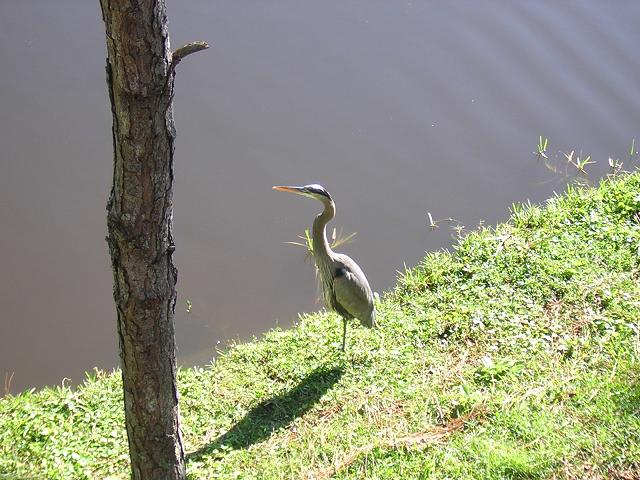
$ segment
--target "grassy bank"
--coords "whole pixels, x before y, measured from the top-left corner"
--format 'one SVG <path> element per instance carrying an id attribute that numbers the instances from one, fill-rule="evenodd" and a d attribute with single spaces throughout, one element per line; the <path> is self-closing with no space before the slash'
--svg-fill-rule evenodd
<path id="1" fill-rule="evenodd" d="M 543 206 L 514 206 L 510 222 L 470 233 L 459 241 L 452 253 L 430 253 L 421 264 L 405 272 L 394 290 L 384 295 L 378 306 L 380 328 L 372 331 L 351 327 L 347 354 L 339 353 L 341 329 L 337 316 L 324 312 L 304 316 L 292 330 L 272 330 L 260 340 L 235 346 L 209 367 L 179 370 L 179 378 L 184 438 L 190 478 L 515 478 L 640 478 L 640 345 L 638 323 L 640 316 L 640 174 L 605 181 L 595 189 L 572 188 Z M 119 374 L 97 373 L 76 390 L 60 387 L 0 399 L 0 478 L 127 478 L 128 470 Z"/>

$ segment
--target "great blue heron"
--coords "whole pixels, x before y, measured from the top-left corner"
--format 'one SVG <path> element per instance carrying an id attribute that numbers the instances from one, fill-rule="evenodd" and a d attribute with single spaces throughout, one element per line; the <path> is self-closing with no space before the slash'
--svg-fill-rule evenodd
<path id="1" fill-rule="evenodd" d="M 343 318 L 343 328 L 342 351 L 345 351 L 347 320 L 357 318 L 363 326 L 370 328 L 375 326 L 376 314 L 373 301 L 373 293 L 363 272 L 356 262 L 346 255 L 333 252 L 327 240 L 326 231 L 326 225 L 334 218 L 336 210 L 334 201 L 325 188 L 317 184 L 311 184 L 300 187 L 296 186 L 274 186 L 273 189 L 298 194 L 321 201 L 324 207 L 323 211 L 314 219 L 312 232 L 313 246 L 313 254 L 320 276 L 325 306 L 335 311 Z"/>

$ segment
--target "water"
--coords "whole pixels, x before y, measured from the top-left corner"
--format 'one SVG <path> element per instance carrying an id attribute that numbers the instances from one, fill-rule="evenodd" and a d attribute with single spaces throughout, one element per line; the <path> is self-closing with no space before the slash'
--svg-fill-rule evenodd
<path id="1" fill-rule="evenodd" d="M 181 62 L 176 83 L 176 111 L 175 260 L 179 270 L 176 323 L 179 360 L 183 365 L 204 364 L 230 339 L 246 339 L 276 325 L 289 327 L 299 313 L 319 308 L 312 265 L 304 263 L 304 251 L 284 244 L 308 227 L 319 207 L 310 200 L 270 191 L 273 184 L 323 183 L 336 198 L 338 214 L 334 224 L 357 234 L 355 243 L 341 249 L 361 263 L 374 289 L 381 292 L 395 285 L 396 271 L 416 263 L 428 251 L 449 246 L 452 232 L 446 224 L 430 232 L 427 211 L 437 218 L 453 217 L 468 227 L 503 220 L 512 201 L 541 201 L 564 186 L 532 156 L 539 134 L 550 137 L 550 154 L 576 149 L 600 162 L 593 174 L 603 173 L 609 155 L 626 161 L 632 138 L 640 141 L 640 96 L 637 91 L 640 3 L 587 1 L 486 1 L 424 2 L 259 0 L 238 2 L 193 0 L 168 5 L 173 47 L 195 40 L 207 40 L 213 47 Z M 76 385 L 93 366 L 110 369 L 118 364 L 110 266 L 106 245 L 105 206 L 110 184 L 112 155 L 109 108 L 104 71 L 106 53 L 98 1 L 0 2 L 0 145 L 0 250 L 3 254 L 0 290 L 0 374 L 14 372 L 12 391 L 60 383 L 65 376 Z"/>

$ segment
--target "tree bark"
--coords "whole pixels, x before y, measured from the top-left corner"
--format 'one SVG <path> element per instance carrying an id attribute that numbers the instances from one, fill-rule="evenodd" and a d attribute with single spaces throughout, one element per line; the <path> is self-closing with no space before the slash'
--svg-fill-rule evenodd
<path id="1" fill-rule="evenodd" d="M 203 42 L 193 43 L 171 54 L 164 0 L 100 0 L 106 30 L 107 58 L 107 80 L 113 117 L 114 170 L 112 188 L 107 207 L 108 243 L 114 278 L 114 288 L 124 393 L 125 413 L 133 479 L 185 479 L 185 465 L 179 418 L 173 318 L 175 309 L 177 271 L 173 264 L 172 214 L 173 162 L 175 131 L 172 106 L 175 66 L 185 55 L 208 47 Z"/>

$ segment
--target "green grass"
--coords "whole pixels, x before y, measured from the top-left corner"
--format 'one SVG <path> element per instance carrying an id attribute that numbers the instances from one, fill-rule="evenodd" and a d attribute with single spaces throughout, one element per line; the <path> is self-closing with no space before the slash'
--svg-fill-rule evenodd
<path id="1" fill-rule="evenodd" d="M 640 257 L 640 173 L 603 181 L 596 189 L 572 187 L 543 206 L 514 205 L 510 221 L 493 228 L 483 228 L 460 239 L 452 252 L 430 253 L 420 264 L 402 274 L 395 289 L 383 296 L 378 305 L 379 329 L 350 328 L 346 355 L 339 352 L 341 329 L 337 316 L 324 312 L 303 316 L 292 330 L 273 329 L 260 340 L 233 346 L 209 367 L 179 370 L 182 424 L 187 453 L 189 478 L 271 478 L 471 479 L 638 478 L 640 474 Z M 128 478 L 128 469 L 119 373 L 97 373 L 75 390 L 60 386 L 0 399 L 0 478 Z"/>

